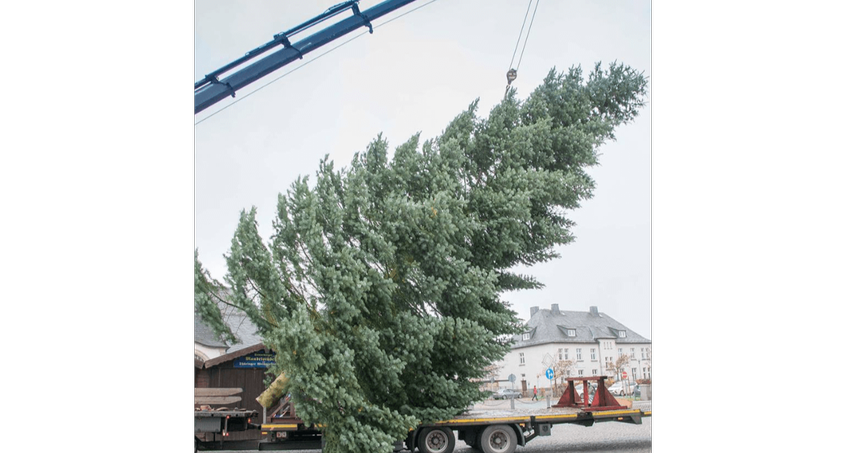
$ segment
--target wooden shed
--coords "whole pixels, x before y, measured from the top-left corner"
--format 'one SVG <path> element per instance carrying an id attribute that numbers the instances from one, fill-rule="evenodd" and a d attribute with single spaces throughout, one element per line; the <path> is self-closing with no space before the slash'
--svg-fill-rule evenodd
<path id="1" fill-rule="evenodd" d="M 274 363 L 275 355 L 265 344 L 260 343 L 205 361 L 195 358 L 195 388 L 239 388 L 244 390 L 239 395 L 242 401 L 225 405 L 231 408 L 237 407 L 256 411 L 262 414 L 262 408 L 255 399 L 265 390 L 264 382 L 268 367 Z"/>

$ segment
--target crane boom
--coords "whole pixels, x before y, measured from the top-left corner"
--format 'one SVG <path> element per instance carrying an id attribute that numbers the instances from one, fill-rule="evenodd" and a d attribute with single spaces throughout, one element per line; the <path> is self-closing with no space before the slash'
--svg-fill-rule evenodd
<path id="1" fill-rule="evenodd" d="M 288 31 L 275 35 L 273 40 L 249 52 L 243 57 L 205 76 L 205 78 L 195 83 L 195 115 L 230 95 L 234 97 L 236 91 L 300 58 L 304 55 L 361 27 L 368 27 L 373 32 L 371 21 L 379 18 L 416 0 L 387 0 L 361 12 L 357 6 L 358 0 L 352 0 L 332 7 L 324 13 Z M 353 15 L 311 35 L 291 45 L 289 38 L 290 36 L 338 14 L 348 9 L 352 9 Z M 262 59 L 241 69 L 222 79 L 218 76 L 279 45 L 284 47 Z"/>

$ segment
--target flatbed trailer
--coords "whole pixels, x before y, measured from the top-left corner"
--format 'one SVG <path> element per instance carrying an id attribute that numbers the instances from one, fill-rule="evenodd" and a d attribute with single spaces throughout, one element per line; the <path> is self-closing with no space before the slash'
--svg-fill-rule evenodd
<path id="1" fill-rule="evenodd" d="M 563 424 L 575 424 L 587 426 L 602 422 L 617 422 L 641 424 L 642 418 L 652 416 L 651 410 L 634 409 L 600 410 L 586 411 L 574 408 L 550 408 L 516 414 L 499 411 L 470 411 L 453 419 L 422 425 L 411 431 L 405 441 L 396 442 L 394 452 L 408 451 L 424 453 L 453 453 L 457 439 L 486 453 L 514 453 L 518 446 L 523 446 L 537 437 L 550 436 L 553 426 Z M 300 419 L 277 419 L 261 425 L 262 439 L 253 449 L 268 450 L 316 449 L 321 448 L 319 429 L 313 426 L 305 426 Z"/>
<path id="2" fill-rule="evenodd" d="M 260 426 L 258 412 L 242 409 L 234 409 L 232 410 L 195 410 L 194 419 L 194 428 L 195 446 L 197 447 L 201 444 L 205 445 L 207 449 L 222 449 L 231 442 L 247 442 L 260 440 L 257 430 Z"/>
<path id="3" fill-rule="evenodd" d="M 259 428 L 262 421 L 257 411 L 235 407 L 218 407 L 213 409 L 212 405 L 223 405 L 238 404 L 241 400 L 242 388 L 206 388 L 194 388 L 194 400 L 195 404 L 194 417 L 194 430 L 195 446 L 202 444 L 208 446 L 216 445 L 218 449 L 223 449 L 225 444 L 232 442 L 247 442 L 260 440 Z"/>

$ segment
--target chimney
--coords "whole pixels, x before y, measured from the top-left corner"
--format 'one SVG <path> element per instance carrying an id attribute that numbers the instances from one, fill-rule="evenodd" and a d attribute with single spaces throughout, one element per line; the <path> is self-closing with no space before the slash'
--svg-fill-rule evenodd
<path id="1" fill-rule="evenodd" d="M 535 306 L 530 308 L 530 318 L 534 316 L 539 310 L 539 307 Z"/>
<path id="2" fill-rule="evenodd" d="M 551 307 L 551 311 L 553 315 L 559 315 L 560 313 L 558 304 L 552 304 Z"/>
<path id="3" fill-rule="evenodd" d="M 594 316 L 599 316 L 598 310 L 597 306 L 591 306 L 590 309 L 590 314 Z"/>

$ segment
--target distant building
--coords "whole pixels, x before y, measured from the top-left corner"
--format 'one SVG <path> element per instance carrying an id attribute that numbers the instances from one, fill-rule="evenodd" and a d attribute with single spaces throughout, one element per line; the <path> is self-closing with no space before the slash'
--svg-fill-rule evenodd
<path id="1" fill-rule="evenodd" d="M 573 365 L 567 376 L 558 376 L 559 384 L 565 377 L 594 376 L 605 375 L 611 377 L 617 377 L 613 366 L 622 355 L 628 356 L 630 362 L 623 367 L 630 380 L 651 378 L 651 341 L 643 337 L 594 307 L 588 312 L 559 310 L 558 304 L 552 304 L 550 309 L 532 308 L 523 333 L 514 336 L 511 350 L 498 365 L 499 369 L 497 378 L 501 386 L 511 388 L 508 378 L 512 374 L 516 376 L 515 388 L 528 392 L 534 386 L 540 388 L 550 388 L 550 382 L 545 375 L 546 370 L 561 361 L 572 361 Z"/>
<path id="2" fill-rule="evenodd" d="M 215 334 L 210 326 L 209 326 L 201 319 L 199 314 L 194 312 L 194 341 L 195 339 L 194 351 L 195 361 L 203 362 L 225 354 L 229 346 Z"/>
<path id="3" fill-rule="evenodd" d="M 205 323 L 195 311 L 194 318 L 194 332 L 195 340 L 194 351 L 195 359 L 204 362 L 242 349 L 251 347 L 261 343 L 262 339 L 257 333 L 257 328 L 244 313 L 224 304 L 219 304 L 223 319 L 237 339 L 235 343 L 227 343 L 214 334 L 212 328 Z"/>

